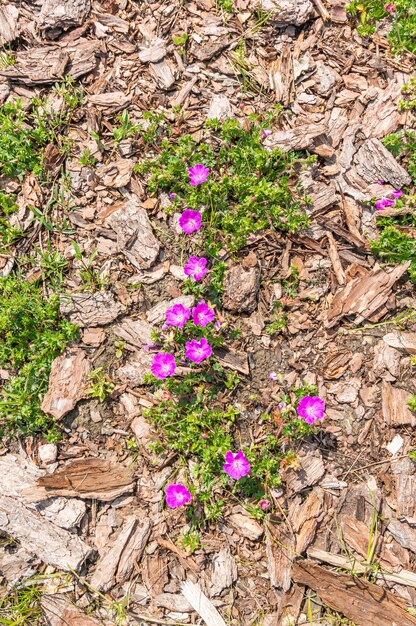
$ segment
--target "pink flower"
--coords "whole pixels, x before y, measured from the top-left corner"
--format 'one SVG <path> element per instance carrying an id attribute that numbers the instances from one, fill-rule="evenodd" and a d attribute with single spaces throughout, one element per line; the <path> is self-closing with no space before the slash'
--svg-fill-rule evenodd
<path id="1" fill-rule="evenodd" d="M 241 450 L 235 453 L 228 451 L 225 456 L 225 463 L 223 466 L 223 470 L 233 479 L 237 480 L 247 475 L 250 471 L 250 464 L 245 456 Z"/>
<path id="2" fill-rule="evenodd" d="M 396 6 L 394 4 L 390 3 L 389 3 L 385 5 L 385 11 L 391 13 L 395 13 L 396 11 Z"/>
<path id="3" fill-rule="evenodd" d="M 176 196 L 176 194 L 172 192 L 172 193 L 169 194 L 169 197 L 172 201 Z"/>
<path id="4" fill-rule="evenodd" d="M 210 357 L 212 353 L 212 348 L 204 337 L 199 340 L 200 341 L 194 340 L 185 343 L 185 357 L 197 363 L 199 363 L 206 359 Z"/>
<path id="5" fill-rule="evenodd" d="M 164 379 L 174 374 L 176 366 L 175 358 L 173 355 L 166 353 L 158 353 L 153 357 L 153 362 L 151 368 L 152 373 L 159 379 Z"/>
<path id="6" fill-rule="evenodd" d="M 201 257 L 191 256 L 184 267 L 184 271 L 187 276 L 192 276 L 196 281 L 200 280 L 204 278 L 208 271 L 207 267 L 207 258 Z"/>
<path id="7" fill-rule="evenodd" d="M 262 137 L 263 139 L 272 134 L 273 131 L 269 129 L 263 129 L 262 132 Z"/>
<path id="8" fill-rule="evenodd" d="M 197 164 L 189 169 L 188 167 L 188 172 L 190 180 L 190 185 L 195 186 L 204 183 L 208 178 L 210 172 L 209 168 L 205 168 L 202 164 Z"/>
<path id="9" fill-rule="evenodd" d="M 215 318 L 215 314 L 213 310 L 209 308 L 207 304 L 203 302 L 199 302 L 197 306 L 193 308 L 192 313 L 193 320 L 194 324 L 204 327 L 208 325 L 209 323 L 213 322 Z"/>
<path id="10" fill-rule="evenodd" d="M 218 320 L 215 324 L 215 328 L 218 332 L 221 329 L 222 325 L 222 323 Z"/>
<path id="11" fill-rule="evenodd" d="M 269 380 L 273 381 L 277 381 L 277 373 L 275 371 L 271 371 L 273 372 L 270 372 L 269 376 Z"/>
<path id="12" fill-rule="evenodd" d="M 169 326 L 173 326 L 182 328 L 190 318 L 191 313 L 190 309 L 186 307 L 182 304 L 176 304 L 166 311 L 166 324 Z"/>
<path id="13" fill-rule="evenodd" d="M 165 489 L 166 502 L 169 507 L 173 509 L 184 505 L 191 501 L 191 494 L 185 486 L 181 484 L 171 484 Z"/>
<path id="14" fill-rule="evenodd" d="M 261 499 L 259 502 L 259 506 L 263 511 L 269 509 L 271 505 L 271 504 L 270 500 L 266 499 Z"/>
<path id="15" fill-rule="evenodd" d="M 384 185 L 384 181 L 379 179 L 379 180 L 376 181 L 376 184 L 383 185 Z"/>
<path id="16" fill-rule="evenodd" d="M 182 214 L 179 220 L 179 224 L 181 228 L 186 234 L 190 234 L 200 229 L 202 217 L 200 212 L 189 209 L 186 209 Z"/>
<path id="17" fill-rule="evenodd" d="M 387 198 L 382 198 L 382 199 L 375 202 L 375 208 L 378 210 L 382 210 L 390 206 L 394 206 L 395 204 L 395 200 Z"/>
<path id="18" fill-rule="evenodd" d="M 297 412 L 300 417 L 304 419 L 306 423 L 313 424 L 317 420 L 321 420 L 324 416 L 325 408 L 325 404 L 323 400 L 317 396 L 304 396 L 300 401 L 297 408 Z"/>
<path id="19" fill-rule="evenodd" d="M 403 191 L 399 190 L 395 190 L 391 192 L 391 195 L 396 199 L 400 198 L 403 194 Z"/>

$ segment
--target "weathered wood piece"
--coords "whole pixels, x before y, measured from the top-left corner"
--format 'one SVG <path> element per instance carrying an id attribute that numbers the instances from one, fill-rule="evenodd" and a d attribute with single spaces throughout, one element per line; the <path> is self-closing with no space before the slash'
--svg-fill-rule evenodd
<path id="1" fill-rule="evenodd" d="M 40 29 L 45 32 L 49 38 L 55 38 L 63 31 L 76 26 L 80 26 L 88 15 L 91 8 L 91 0 L 45 0 L 37 19 Z"/>
<path id="2" fill-rule="evenodd" d="M 84 396 L 88 383 L 88 376 L 91 370 L 91 365 L 84 350 L 77 349 L 73 349 L 56 358 L 52 364 L 51 372 L 49 378 L 49 385 L 48 390 L 43 400 L 41 407 L 44 412 L 53 415 L 56 419 L 60 419 L 75 407 L 77 403 Z"/>
<path id="3" fill-rule="evenodd" d="M 333 327 L 343 316 L 356 315 L 354 322 L 358 324 L 372 315 L 385 304 L 395 283 L 402 276 L 409 266 L 409 263 L 405 263 L 388 272 L 378 267 L 372 270 L 368 275 L 354 279 L 336 293 L 331 306 L 327 312 L 326 327 Z"/>
<path id="4" fill-rule="evenodd" d="M 101 45 L 99 40 L 78 39 L 75 43 L 64 43 L 54 46 L 45 46 L 16 52 L 16 64 L 0 72 L 0 76 L 8 77 L 9 80 L 27 85 L 50 84 L 55 82 L 64 75 L 70 75 L 75 79 L 92 71 L 96 67 L 98 53 Z"/>
<path id="5" fill-rule="evenodd" d="M 145 517 L 141 518 L 140 523 L 136 516 L 132 515 L 125 522 L 114 542 L 108 549 L 98 562 L 94 573 L 91 580 L 91 585 L 98 590 L 106 591 L 116 584 L 125 582 L 129 577 L 134 569 L 134 565 L 140 558 L 146 545 L 151 529 L 151 523 L 149 518 Z"/>
<path id="6" fill-rule="evenodd" d="M 107 219 L 106 224 L 116 232 L 117 236 L 117 242 L 118 250 L 125 255 L 132 265 L 138 269 L 145 269 L 151 267 L 156 261 L 160 248 L 160 243 L 155 236 L 146 210 L 138 204 L 137 200 L 133 197 L 117 208 Z"/>
<path id="7" fill-rule="evenodd" d="M 394 426 L 407 425 L 416 426 L 416 415 L 409 409 L 407 402 L 412 394 L 401 388 L 394 387 L 387 381 L 383 381 L 382 388 L 382 406 L 383 416 L 386 423 Z"/>
<path id="8" fill-rule="evenodd" d="M 394 348 L 401 349 L 409 354 L 416 355 L 416 332 L 404 332 L 394 331 L 396 332 L 389 333 L 383 336 L 383 341 L 389 346 Z"/>
<path id="9" fill-rule="evenodd" d="M 152 345 L 153 343 L 152 336 L 153 326 L 144 320 L 138 319 L 134 320 L 127 318 L 118 326 L 114 327 L 113 331 L 116 336 L 121 338 L 129 344 L 136 347 L 140 347 L 143 345 Z"/>
<path id="10" fill-rule="evenodd" d="M 37 486 L 45 488 L 46 495 L 58 495 L 70 497 L 79 497 L 85 499 L 95 499 L 103 501 L 111 501 L 122 495 L 133 491 L 135 483 L 131 469 L 121 465 L 112 463 L 104 459 L 96 458 L 87 458 L 70 461 L 53 473 L 44 475 L 37 480 Z"/>
<path id="11" fill-rule="evenodd" d="M 211 576 L 210 595 L 213 596 L 220 595 L 224 590 L 229 588 L 237 579 L 237 565 L 234 558 L 231 555 L 229 548 L 225 548 L 215 555 L 214 556 L 211 565 L 212 571 Z"/>
<path id="12" fill-rule="evenodd" d="M 292 575 L 293 580 L 314 590 L 325 604 L 349 618 L 359 626 L 416 626 L 416 619 L 407 612 L 405 602 L 388 591 L 361 578 L 359 579 L 350 575 L 331 572 L 308 561 L 300 561 L 293 566 Z"/>
<path id="13" fill-rule="evenodd" d="M 292 567 L 295 556 L 295 544 L 294 537 L 285 526 L 279 527 L 270 525 L 269 530 L 266 534 L 266 547 L 267 565 L 269 573 L 271 586 L 280 589 L 285 592 L 289 590 L 291 585 L 291 575 Z"/>
<path id="14" fill-rule="evenodd" d="M 314 152 L 317 146 L 322 144 L 322 138 L 325 137 L 328 130 L 326 126 L 321 124 L 310 124 L 306 125 L 300 125 L 291 129 L 282 131 L 274 132 L 264 140 L 264 146 L 270 149 L 279 148 L 286 152 L 293 150 L 309 150 Z"/>
<path id="15" fill-rule="evenodd" d="M 283 479 L 286 483 L 287 491 L 288 495 L 294 494 L 304 489 L 317 483 L 324 474 L 325 470 L 323 460 L 319 451 L 312 452 L 312 451 L 303 456 L 299 457 L 300 467 L 296 470 L 291 468 L 283 475 Z"/>
<path id="16" fill-rule="evenodd" d="M 112 293 L 108 292 L 100 292 L 92 293 L 84 292 L 61 296 L 60 302 L 60 309 L 62 313 L 69 316 L 71 322 L 80 327 L 89 327 L 104 326 L 117 318 L 120 314 L 126 310 L 125 306 L 116 301 Z"/>
<path id="17" fill-rule="evenodd" d="M 225 348 L 219 348 L 214 350 L 214 352 L 222 366 L 239 372 L 245 375 L 249 375 L 250 371 L 249 362 L 247 353 L 233 350 Z"/>
<path id="18" fill-rule="evenodd" d="M 17 37 L 18 33 L 18 25 L 19 9 L 12 4 L 7 4 L 0 7 L 0 46 L 3 46 L 8 43 L 13 41 Z"/>
<path id="19" fill-rule="evenodd" d="M 34 554 L 45 563 L 66 571 L 71 569 L 78 571 L 85 560 L 93 550 L 77 536 L 56 526 L 48 521 L 37 512 L 29 509 L 21 502 L 14 498 L 6 496 L 0 496 L 0 529 L 18 541 L 29 552 Z"/>
<path id="20" fill-rule="evenodd" d="M 374 138 L 365 141 L 354 157 L 354 162 L 358 173 L 368 183 L 374 183 L 378 180 L 382 180 L 390 183 L 399 189 L 411 183 L 411 177 L 401 165 L 396 160 L 391 153 L 384 146 L 379 139 Z"/>

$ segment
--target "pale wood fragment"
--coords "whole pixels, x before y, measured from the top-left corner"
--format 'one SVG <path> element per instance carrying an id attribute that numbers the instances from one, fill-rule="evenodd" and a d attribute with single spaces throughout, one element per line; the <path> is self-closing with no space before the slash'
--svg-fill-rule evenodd
<path id="1" fill-rule="evenodd" d="M 44 412 L 53 415 L 56 419 L 60 419 L 75 407 L 78 401 L 84 397 L 88 384 L 88 376 L 91 370 L 91 365 L 88 359 L 85 351 L 75 348 L 64 353 L 53 361 L 49 381 L 48 390 L 44 397 L 41 407 Z"/>
<path id="2" fill-rule="evenodd" d="M 49 522 L 36 511 L 30 510 L 21 502 L 14 498 L 6 496 L 0 496 L 0 529 L 18 541 L 29 552 L 34 554 L 45 563 L 66 571 L 71 569 L 78 571 L 88 556 L 92 553 L 92 549 L 77 536 Z"/>

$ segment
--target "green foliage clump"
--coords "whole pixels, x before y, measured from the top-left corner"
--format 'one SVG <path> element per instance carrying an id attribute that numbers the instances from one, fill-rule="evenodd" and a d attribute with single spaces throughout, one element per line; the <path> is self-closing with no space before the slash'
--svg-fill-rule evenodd
<path id="1" fill-rule="evenodd" d="M 69 147 L 65 144 L 66 136 L 57 136 L 62 133 L 63 128 L 69 124 L 72 112 L 82 101 L 82 91 L 74 85 L 72 80 L 67 78 L 61 83 L 55 86 L 54 91 L 65 100 L 61 113 L 55 113 L 48 105 L 46 100 L 33 99 L 30 110 L 25 110 L 20 99 L 0 105 L 0 170 L 3 175 L 22 179 L 27 172 L 31 172 L 37 177 L 43 177 L 43 155 L 45 146 L 49 143 L 56 141 L 61 151 Z"/>
<path id="2" fill-rule="evenodd" d="M 358 19 L 359 23 L 357 30 L 360 35 L 364 37 L 373 34 L 376 30 L 377 22 L 384 18 L 392 17 L 392 24 L 388 38 L 392 51 L 396 53 L 405 52 L 416 53 L 416 8 L 414 0 L 392 0 L 396 11 L 389 13 L 385 8 L 388 3 L 384 0 L 354 0 L 347 7 L 347 11 L 354 17 Z"/>
<path id="3" fill-rule="evenodd" d="M 296 153 L 285 154 L 280 149 L 268 150 L 264 149 L 261 132 L 263 127 L 252 119 L 247 130 L 236 120 L 228 120 L 222 125 L 215 120 L 207 123 L 205 141 L 198 143 L 189 135 L 181 136 L 177 141 L 165 139 L 161 144 L 159 154 L 154 159 L 141 162 L 136 169 L 140 172 L 148 175 L 148 190 L 154 194 L 163 191 L 176 194 L 175 205 L 197 210 L 204 209 L 204 231 L 206 235 L 205 247 L 214 256 L 223 245 L 235 252 L 246 245 L 249 236 L 269 228 L 292 232 L 305 228 L 309 223 L 304 209 L 309 202 L 300 189 L 296 174 L 299 161 L 303 162 Z M 203 185 L 192 187 L 189 183 L 187 168 L 199 163 L 210 168 L 210 176 Z"/>
<path id="4" fill-rule="evenodd" d="M 20 230 L 12 226 L 9 221 L 9 217 L 18 210 L 14 196 L 8 194 L 1 190 L 0 191 L 0 241 L 2 245 L 6 247 L 14 243 L 22 234 Z M 0 246 L 0 252 L 2 249 Z"/>
<path id="5" fill-rule="evenodd" d="M 379 240 L 371 242 L 371 251 L 382 260 L 388 263 L 400 263 L 411 262 L 408 272 L 412 281 L 416 283 L 416 236 L 399 229 L 397 221 L 392 218 L 383 218 L 382 228 Z"/>
<path id="6" fill-rule="evenodd" d="M 48 300 L 43 297 L 41 288 L 17 275 L 0 280 L 0 367 L 9 372 L 9 378 L 4 384 L 0 392 L 0 433 L 6 431 L 21 435 L 27 435 L 46 430 L 51 426 L 52 420 L 41 411 L 40 406 L 48 387 L 48 380 L 52 362 L 64 349 L 68 342 L 76 338 L 76 327 L 59 317 L 59 302 L 57 297 L 53 297 Z"/>

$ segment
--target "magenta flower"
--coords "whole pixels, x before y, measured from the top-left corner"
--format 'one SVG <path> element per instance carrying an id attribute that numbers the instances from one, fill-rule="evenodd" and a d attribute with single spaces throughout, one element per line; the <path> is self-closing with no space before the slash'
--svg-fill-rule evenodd
<path id="1" fill-rule="evenodd" d="M 396 6 L 394 4 L 390 3 L 389 3 L 385 5 L 385 11 L 391 13 L 395 13 L 396 11 Z"/>
<path id="2" fill-rule="evenodd" d="M 245 456 L 241 450 L 235 453 L 228 451 L 225 456 L 225 463 L 223 466 L 223 470 L 233 479 L 237 480 L 247 475 L 250 471 L 250 464 Z"/>
<path id="3" fill-rule="evenodd" d="M 176 194 L 172 192 L 172 193 L 169 194 L 169 197 L 172 201 L 176 196 Z"/>
<path id="4" fill-rule="evenodd" d="M 195 166 L 188 168 L 188 172 L 190 180 L 190 185 L 195 186 L 204 183 L 208 178 L 210 172 L 209 168 L 205 168 L 202 164 L 196 164 Z"/>
<path id="5" fill-rule="evenodd" d="M 277 381 L 278 377 L 276 372 L 275 371 L 271 371 L 269 375 L 269 380 L 273 381 Z"/>
<path id="6" fill-rule="evenodd" d="M 212 353 L 212 348 L 204 337 L 199 340 L 200 341 L 194 340 L 185 343 L 185 357 L 197 363 L 199 363 L 206 359 L 210 357 Z"/>
<path id="7" fill-rule="evenodd" d="M 304 419 L 306 423 L 313 424 L 317 420 L 321 420 L 324 416 L 325 408 L 325 404 L 323 400 L 317 396 L 304 396 L 300 401 L 297 408 L 297 412 L 300 417 Z"/>
<path id="8" fill-rule="evenodd" d="M 181 228 L 186 234 L 190 234 L 200 229 L 202 217 L 200 212 L 189 209 L 186 209 L 182 214 L 179 220 L 179 224 Z"/>
<path id="9" fill-rule="evenodd" d="M 262 132 L 262 138 L 265 138 L 272 134 L 273 131 L 269 129 L 263 129 Z"/>
<path id="10" fill-rule="evenodd" d="M 375 202 L 375 208 L 378 210 L 382 210 L 390 206 L 394 206 L 395 204 L 395 200 L 387 198 L 382 198 L 382 199 Z"/>
<path id="11" fill-rule="evenodd" d="M 271 505 L 271 504 L 270 500 L 266 499 L 261 499 L 259 502 L 259 506 L 263 511 L 269 509 Z"/>
<path id="12" fill-rule="evenodd" d="M 193 308 L 192 313 L 193 320 L 194 324 L 204 327 L 208 325 L 209 323 L 213 322 L 215 318 L 215 314 L 213 310 L 209 308 L 206 302 L 200 301 L 197 306 Z"/>
<path id="13" fill-rule="evenodd" d="M 171 484 L 165 489 L 166 502 L 169 507 L 173 509 L 184 505 L 191 501 L 191 494 L 185 486 L 181 484 Z"/>
<path id="14" fill-rule="evenodd" d="M 188 276 L 192 276 L 196 281 L 200 280 L 204 278 L 208 271 L 207 267 L 207 258 L 201 257 L 191 256 L 184 267 L 184 273 Z"/>
<path id="15" fill-rule="evenodd" d="M 403 194 L 403 191 L 399 190 L 395 190 L 391 192 L 391 195 L 396 199 L 400 198 Z"/>
<path id="16" fill-rule="evenodd" d="M 159 379 L 164 379 L 174 374 L 176 366 L 175 357 L 168 353 L 158 353 L 153 357 L 153 362 L 151 368 L 152 373 Z"/>
<path id="17" fill-rule="evenodd" d="M 176 304 L 166 311 L 166 324 L 169 326 L 173 326 L 182 328 L 190 318 L 191 313 L 190 309 L 186 307 L 182 304 Z"/>

